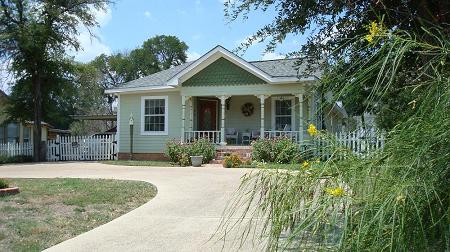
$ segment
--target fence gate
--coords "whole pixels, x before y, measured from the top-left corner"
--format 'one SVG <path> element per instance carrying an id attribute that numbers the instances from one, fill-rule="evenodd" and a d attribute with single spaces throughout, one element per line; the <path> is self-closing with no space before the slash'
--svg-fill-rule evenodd
<path id="1" fill-rule="evenodd" d="M 56 140 L 48 140 L 47 145 L 48 161 L 72 161 L 95 160 L 113 160 L 117 159 L 117 148 L 114 134 L 105 136 L 64 136 L 60 137 L 58 136 Z"/>

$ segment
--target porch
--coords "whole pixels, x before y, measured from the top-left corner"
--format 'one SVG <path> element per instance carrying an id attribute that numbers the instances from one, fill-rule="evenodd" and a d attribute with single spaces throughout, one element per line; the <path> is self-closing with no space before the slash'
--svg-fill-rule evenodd
<path id="1" fill-rule="evenodd" d="M 302 144 L 307 137 L 306 128 L 309 123 L 315 123 L 314 113 L 315 105 L 311 94 L 306 95 L 302 93 L 294 94 L 230 95 L 208 96 L 182 96 L 181 141 L 187 143 L 203 138 L 209 139 L 212 143 L 223 146 L 228 145 L 232 145 L 243 146 L 250 145 L 251 141 L 261 138 L 271 139 L 278 137 L 287 137 L 300 144 Z"/>

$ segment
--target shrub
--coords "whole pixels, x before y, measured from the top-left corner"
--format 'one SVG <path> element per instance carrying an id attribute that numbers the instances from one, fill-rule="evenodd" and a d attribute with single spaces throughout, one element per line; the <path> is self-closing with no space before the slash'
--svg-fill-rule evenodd
<path id="1" fill-rule="evenodd" d="M 179 163 L 179 165 L 183 167 L 188 166 L 192 165 L 191 164 L 191 160 L 190 157 L 187 153 L 183 153 L 181 156 L 181 157 L 178 163 Z"/>
<path id="2" fill-rule="evenodd" d="M 283 164 L 290 163 L 294 163 L 299 162 L 300 158 L 300 150 L 299 145 L 293 142 L 288 138 L 277 138 L 273 139 L 259 139 L 253 142 L 252 145 L 253 149 L 252 154 L 252 159 L 260 162 L 283 163 Z"/>
<path id="3" fill-rule="evenodd" d="M 236 154 L 234 153 L 230 155 L 225 157 L 223 161 L 223 166 L 226 168 L 235 168 L 240 167 L 243 163 L 242 159 Z"/>
<path id="4" fill-rule="evenodd" d="M 205 164 L 208 163 L 215 157 L 216 153 L 216 149 L 214 145 L 207 139 L 200 139 L 191 144 L 190 149 L 190 155 L 195 156 L 203 156 L 202 164 L 203 163 Z"/>
<path id="5" fill-rule="evenodd" d="M 187 166 L 191 165 L 190 156 L 203 156 L 202 163 L 204 164 L 208 163 L 215 157 L 216 151 L 215 146 L 206 139 L 200 139 L 190 144 L 183 144 L 178 141 L 172 140 L 167 143 L 166 148 L 165 155 L 169 158 L 171 162 L 178 164 L 182 166 Z"/>
<path id="6" fill-rule="evenodd" d="M 18 156 L 10 157 L 0 155 L 0 164 L 15 163 L 19 163 L 32 162 L 32 157 L 30 156 L 26 156 L 22 155 Z"/>
<path id="7" fill-rule="evenodd" d="M 0 189 L 8 188 L 9 186 L 9 185 L 6 180 L 2 179 L 0 179 Z"/>
<path id="8" fill-rule="evenodd" d="M 187 153 L 186 146 L 177 141 L 173 140 L 169 140 L 166 145 L 166 149 L 165 153 L 166 155 L 170 160 L 173 163 L 179 164 L 182 157 L 183 153 Z"/>

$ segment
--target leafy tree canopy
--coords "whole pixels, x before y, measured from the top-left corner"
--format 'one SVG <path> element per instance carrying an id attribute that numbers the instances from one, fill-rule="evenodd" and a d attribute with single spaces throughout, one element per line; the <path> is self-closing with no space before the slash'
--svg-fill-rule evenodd
<path id="1" fill-rule="evenodd" d="M 58 65 L 66 60 L 66 50 L 70 48 L 79 49 L 80 45 L 77 39 L 79 27 L 84 26 L 89 28 L 97 25 L 94 10 L 104 10 L 110 2 L 109 0 L 68 0 L 64 1 L 52 0 L 0 0 L 0 59 L 12 62 L 12 71 L 17 81 L 13 89 L 18 93 L 25 95 L 33 112 L 34 128 L 34 159 L 38 162 L 41 158 L 41 124 L 43 113 L 43 105 L 48 101 L 46 95 L 51 94 L 50 90 L 56 92 L 57 88 L 52 88 L 50 81 L 60 78 L 62 74 L 58 71 Z M 12 103 L 16 106 L 21 104 Z M 12 98 L 13 102 L 18 100 Z"/>

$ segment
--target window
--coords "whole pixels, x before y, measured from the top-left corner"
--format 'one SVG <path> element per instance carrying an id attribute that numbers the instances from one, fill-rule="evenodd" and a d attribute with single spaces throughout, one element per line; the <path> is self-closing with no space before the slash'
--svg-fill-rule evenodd
<path id="1" fill-rule="evenodd" d="M 168 131 L 168 106 L 167 102 L 168 100 L 167 96 L 147 96 L 141 98 L 141 134 L 146 135 L 167 135 Z"/>
<path id="2" fill-rule="evenodd" d="M 5 133 L 4 135 L 5 131 L 5 127 L 4 126 L 0 126 L 0 144 L 3 144 L 5 141 Z"/>
<path id="3" fill-rule="evenodd" d="M 18 143 L 19 141 L 19 128 L 17 124 L 18 123 L 9 123 L 7 126 L 7 138 L 8 136 L 7 142 L 10 143 Z"/>
<path id="4" fill-rule="evenodd" d="M 294 98 L 290 98 L 286 99 L 282 97 L 275 97 L 272 101 L 272 126 L 274 130 L 279 130 L 277 131 L 285 130 L 289 131 L 294 130 L 293 121 L 294 123 L 294 117 L 293 119 L 294 114 L 293 112 Z"/>
<path id="5" fill-rule="evenodd" d="M 23 142 L 26 143 L 30 142 L 30 136 L 31 128 L 28 127 L 24 127 L 23 130 Z"/>

